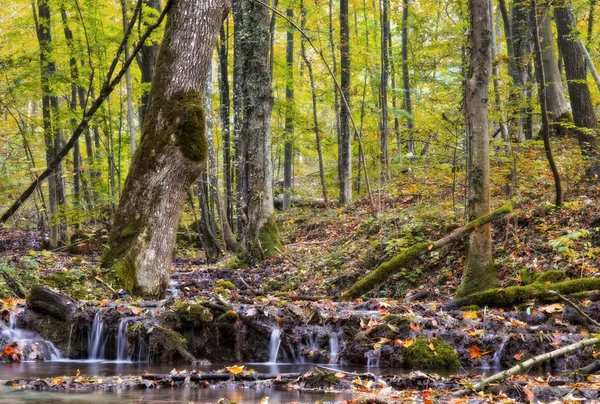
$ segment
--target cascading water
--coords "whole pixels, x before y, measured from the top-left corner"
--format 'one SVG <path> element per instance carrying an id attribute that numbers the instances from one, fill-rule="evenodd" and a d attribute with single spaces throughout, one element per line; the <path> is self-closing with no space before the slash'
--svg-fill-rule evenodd
<path id="1" fill-rule="evenodd" d="M 107 335 L 105 328 L 105 324 L 102 317 L 103 312 L 100 308 L 96 314 L 93 321 L 92 328 L 88 336 L 88 359 L 95 360 L 104 359 L 104 351 L 106 340 Z"/>
<path id="2" fill-rule="evenodd" d="M 4 323 L 0 321 L 0 340 L 9 343 L 16 343 L 22 354 L 22 360 L 28 361 L 33 360 L 55 360 L 62 359 L 62 355 L 56 346 L 52 342 L 45 340 L 35 331 L 24 330 L 16 328 L 16 319 L 19 312 L 15 311 L 10 313 L 8 328 Z"/>
<path id="3" fill-rule="evenodd" d="M 503 351 L 506 345 L 509 340 L 509 337 L 504 336 L 502 340 L 499 347 L 498 348 L 495 352 L 493 358 L 493 367 L 496 368 L 501 368 L 502 366 L 501 362 L 502 356 Z"/>
<path id="4" fill-rule="evenodd" d="M 330 332 L 329 335 L 329 363 L 334 364 L 336 364 L 338 360 L 339 354 L 339 343 L 338 336 L 336 332 Z"/>
<path id="5" fill-rule="evenodd" d="M 277 358 L 281 342 L 281 330 L 279 326 L 275 326 L 272 331 L 270 336 L 269 359 L 269 363 L 273 363 L 273 364 L 277 362 Z"/>
<path id="6" fill-rule="evenodd" d="M 131 357 L 129 353 L 129 346 L 127 338 L 127 332 L 128 328 L 132 321 L 136 319 L 135 317 L 125 317 L 120 319 L 117 336 L 117 361 L 131 361 Z"/>

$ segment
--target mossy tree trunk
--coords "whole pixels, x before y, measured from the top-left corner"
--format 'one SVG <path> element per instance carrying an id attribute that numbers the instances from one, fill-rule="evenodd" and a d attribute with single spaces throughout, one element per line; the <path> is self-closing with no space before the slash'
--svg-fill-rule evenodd
<path id="1" fill-rule="evenodd" d="M 490 212 L 490 181 L 489 160 L 488 103 L 490 77 L 492 65 L 491 52 L 491 17 L 487 0 L 470 0 L 471 20 L 471 53 L 470 68 L 467 85 L 466 106 L 469 153 L 468 165 L 469 173 L 468 202 L 467 211 L 469 220 L 473 220 Z M 492 257 L 490 224 L 486 224 L 479 227 L 469 235 L 467 266 L 465 274 L 457 294 L 461 296 L 493 287 L 497 284 L 497 276 Z"/>
<path id="2" fill-rule="evenodd" d="M 163 298 L 168 283 L 176 234 L 184 202 L 189 188 L 199 175 L 206 157 L 207 147 L 205 132 L 204 91 L 217 35 L 229 4 L 225 0 L 174 0 L 169 11 L 163 42 L 158 56 L 153 83 L 150 91 L 140 145 L 136 152 L 125 184 L 108 243 L 101 260 L 102 267 L 114 270 L 120 285 L 139 297 Z"/>
<path id="3" fill-rule="evenodd" d="M 236 67 L 234 89 L 234 97 L 238 110 L 236 129 L 237 142 L 236 147 L 238 186 L 238 206 L 242 230 L 240 238 L 246 250 L 246 259 L 252 262 L 275 255 L 280 245 L 278 231 L 274 216 L 272 182 L 273 174 L 270 156 L 271 150 L 271 115 L 273 103 L 271 74 L 269 62 L 270 40 L 270 16 L 267 8 L 251 0 L 238 0 L 234 2 L 235 46 Z"/>

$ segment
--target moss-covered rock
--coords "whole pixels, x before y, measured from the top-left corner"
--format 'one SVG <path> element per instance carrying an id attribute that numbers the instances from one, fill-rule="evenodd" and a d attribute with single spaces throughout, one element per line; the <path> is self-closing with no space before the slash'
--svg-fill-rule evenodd
<path id="1" fill-rule="evenodd" d="M 383 337 L 392 339 L 399 338 L 405 338 L 410 332 L 410 325 L 411 321 L 408 317 L 401 315 L 390 315 L 385 318 L 383 323 L 377 326 L 371 333 L 372 336 L 379 337 Z"/>
<path id="2" fill-rule="evenodd" d="M 174 363 L 186 358 L 182 356 L 181 352 L 187 352 L 187 340 L 180 334 L 175 331 L 159 326 L 154 326 L 147 330 L 148 336 L 148 349 L 151 360 L 155 362 L 166 363 Z"/>
<path id="3" fill-rule="evenodd" d="M 192 303 L 182 302 L 176 304 L 173 309 L 174 313 L 181 324 L 180 326 L 186 327 L 191 326 L 197 327 L 198 326 L 207 324 L 211 322 L 213 318 L 212 313 L 200 303 Z"/>
<path id="4" fill-rule="evenodd" d="M 218 279 L 215 284 L 215 288 L 220 288 L 222 289 L 233 290 L 237 288 L 233 282 L 221 279 Z"/>
<path id="5" fill-rule="evenodd" d="M 459 368 L 460 364 L 458 353 L 448 344 L 441 340 L 435 339 L 429 341 L 420 335 L 415 341 L 413 345 L 407 348 L 403 348 L 403 356 L 405 364 L 411 368 L 416 369 L 455 369 Z M 433 351 L 430 347 L 433 346 Z"/>
<path id="6" fill-rule="evenodd" d="M 305 381 L 305 386 L 308 388 L 317 388 L 321 389 L 331 387 L 336 385 L 340 383 L 340 379 L 332 373 L 317 370 L 315 373 L 308 377 Z"/>
<path id="7" fill-rule="evenodd" d="M 236 312 L 232 310 L 228 310 L 228 311 L 224 313 L 217 318 L 217 322 L 220 323 L 234 323 L 238 320 L 239 316 Z"/>

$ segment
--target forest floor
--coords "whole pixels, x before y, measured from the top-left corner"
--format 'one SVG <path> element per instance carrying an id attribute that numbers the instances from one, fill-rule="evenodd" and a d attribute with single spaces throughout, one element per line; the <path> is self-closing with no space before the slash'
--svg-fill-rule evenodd
<path id="1" fill-rule="evenodd" d="M 436 164 L 434 169 L 423 161 L 373 192 L 378 214 L 373 216 L 365 195 L 352 207 L 305 207 L 277 213 L 283 249 L 280 255 L 249 268 L 240 268 L 235 257 L 225 257 L 215 264 L 205 264 L 196 246 L 180 242 L 173 268 L 173 283 L 166 301 L 158 303 L 165 309 L 194 301 L 225 303 L 243 318 L 254 308 L 266 312 L 254 326 L 264 328 L 274 322 L 292 333 L 293 328 L 344 326 L 363 335 L 360 340 L 347 337 L 340 356 L 354 359 L 354 363 L 367 362 L 376 356 L 382 367 L 395 367 L 396 354 L 424 336 L 430 344 L 441 339 L 458 351 L 461 368 L 466 371 L 461 376 L 446 378 L 421 373 L 373 380 L 338 373 L 318 386 L 311 382 L 318 371 L 283 382 L 291 388 L 351 389 L 367 394 L 362 402 L 444 401 L 460 402 L 465 398 L 453 398 L 451 393 L 480 379 L 470 371 L 475 368 L 496 365 L 507 367 L 538 354 L 573 343 L 599 330 L 563 303 L 528 300 L 512 307 L 479 307 L 443 312 L 442 305 L 451 300 L 460 283 L 466 255 L 465 243 L 457 243 L 425 256 L 358 301 L 338 303 L 340 294 L 368 272 L 414 243 L 439 239 L 464 223 L 465 173 L 454 169 L 452 164 Z M 495 184 L 505 184 L 513 163 L 517 169 L 510 186 L 493 186 L 493 207 L 498 207 L 511 196 L 518 200 L 518 207 L 511 215 L 492 224 L 494 256 L 502 287 L 521 285 L 529 278 L 550 270 L 561 270 L 571 279 L 600 277 L 600 185 L 581 182 L 581 163 L 568 154 L 572 147 L 566 141 L 557 152 L 567 187 L 565 207 L 558 209 L 552 207 L 552 178 L 545 166 L 538 145 L 520 151 L 521 159 L 497 158 L 493 164 Z M 117 308 L 122 314 L 143 316 L 150 303 L 117 297 L 96 264 L 107 237 L 107 229 L 88 229 L 89 237 L 68 248 L 51 252 L 41 249 L 41 235 L 36 231 L 5 229 L 0 231 L 0 269 L 19 279 L 27 289 L 39 283 L 56 288 L 89 306 Z M 597 358 L 600 350 L 591 348 L 539 369 L 536 377 L 522 373 L 489 390 L 487 394 L 473 395 L 469 399 L 494 402 L 503 401 L 598 400 L 599 376 L 584 377 L 572 372 Z M 73 376 L 45 381 L 46 386 L 62 391 L 83 385 Z M 585 298 L 577 302 L 595 321 L 600 321 L 600 304 Z M 21 302 L 11 297 L 11 289 L 0 280 L 0 297 L 6 297 L 5 305 Z M 310 351 L 300 353 L 322 363 L 328 354 Z M 149 384 L 140 378 L 119 380 L 131 387 Z M 151 383 L 189 384 L 189 379 L 174 381 L 167 376 Z M 23 388 L 36 388 L 35 381 L 19 380 L 10 383 Z M 564 376 L 548 376 L 547 372 L 558 369 L 569 372 Z M 304 187 L 317 189 L 315 179 L 307 178 Z M 103 379 L 98 388 L 111 384 Z M 181 240 L 189 235 L 182 230 Z"/>

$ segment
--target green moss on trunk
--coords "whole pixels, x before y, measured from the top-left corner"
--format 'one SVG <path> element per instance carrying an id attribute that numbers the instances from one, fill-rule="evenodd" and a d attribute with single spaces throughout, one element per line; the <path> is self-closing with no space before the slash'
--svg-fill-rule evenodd
<path id="1" fill-rule="evenodd" d="M 276 255 L 281 251 L 282 247 L 281 242 L 279 236 L 279 232 L 277 224 L 274 215 L 271 215 L 265 222 L 262 226 L 259 233 L 259 239 L 260 247 L 262 251 L 262 256 L 266 258 L 272 257 Z"/>
<path id="2" fill-rule="evenodd" d="M 206 131 L 205 113 L 201 96 L 199 92 L 188 90 L 173 94 L 169 100 L 166 109 L 166 115 L 165 119 L 172 124 L 168 134 L 169 136 L 173 136 L 175 144 L 186 158 L 196 162 L 202 162 L 206 160 L 208 147 L 205 131 Z"/>
<path id="3" fill-rule="evenodd" d="M 478 291 L 482 291 L 496 287 L 498 283 L 497 271 L 493 262 L 488 265 L 479 263 L 469 259 L 463 280 L 459 288 L 456 293 L 457 297 L 461 297 L 466 296 Z"/>

